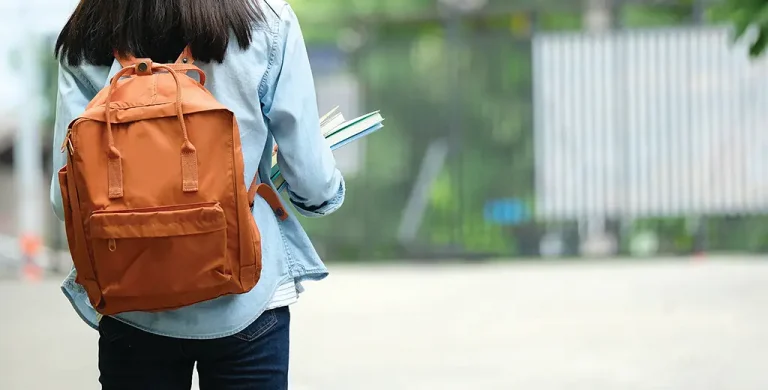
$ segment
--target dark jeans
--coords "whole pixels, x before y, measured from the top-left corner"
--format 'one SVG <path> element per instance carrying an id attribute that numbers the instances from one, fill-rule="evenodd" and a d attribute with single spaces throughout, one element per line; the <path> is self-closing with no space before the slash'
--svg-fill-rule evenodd
<path id="1" fill-rule="evenodd" d="M 100 382 L 103 390 L 187 390 L 191 389 L 194 366 L 196 362 L 201 390 L 229 390 L 244 389 L 287 390 L 288 384 L 290 311 L 287 307 L 266 312 L 242 332 L 226 338 L 207 340 L 184 340 L 153 335 L 108 317 L 103 318 L 100 324 L 99 355 Z"/>

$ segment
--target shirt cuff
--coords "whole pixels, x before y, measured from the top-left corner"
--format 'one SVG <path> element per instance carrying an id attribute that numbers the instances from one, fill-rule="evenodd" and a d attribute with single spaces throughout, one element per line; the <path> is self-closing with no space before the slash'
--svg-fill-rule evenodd
<path id="1" fill-rule="evenodd" d="M 325 202 L 318 206 L 308 206 L 299 202 L 291 197 L 291 201 L 300 215 L 310 218 L 316 218 L 328 215 L 339 209 L 342 205 L 345 199 L 346 188 L 344 179 L 341 177 L 338 191 L 331 200 Z"/>

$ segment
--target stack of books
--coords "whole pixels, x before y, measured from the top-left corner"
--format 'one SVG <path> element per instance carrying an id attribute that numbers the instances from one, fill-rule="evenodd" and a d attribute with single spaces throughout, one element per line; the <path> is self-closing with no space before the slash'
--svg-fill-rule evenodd
<path id="1" fill-rule="evenodd" d="M 326 141 L 332 150 L 335 150 L 370 134 L 382 128 L 384 120 L 379 111 L 372 112 L 351 120 L 347 121 L 337 107 L 319 119 L 321 131 Z M 272 160 L 272 166 L 271 179 L 278 192 L 284 191 L 286 184 L 277 163 L 277 155 L 274 154 Z"/>

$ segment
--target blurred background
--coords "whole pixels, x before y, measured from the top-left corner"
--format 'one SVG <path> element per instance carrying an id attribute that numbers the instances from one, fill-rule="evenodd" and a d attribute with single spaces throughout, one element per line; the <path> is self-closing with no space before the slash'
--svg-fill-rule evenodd
<path id="1" fill-rule="evenodd" d="M 768 382 L 758 363 L 768 357 L 768 137 L 768 59 L 760 56 L 768 31 L 768 0 L 387 0 L 292 0 L 307 41 L 322 113 L 339 104 L 346 118 L 381 109 L 386 128 L 335 153 L 349 187 L 345 207 L 328 219 L 302 220 L 334 276 L 310 289 L 295 312 L 294 388 L 299 389 L 663 389 L 766 389 Z M 55 372 L 57 388 L 95 388 L 95 333 L 81 324 L 57 289 L 58 280 L 71 267 L 62 226 L 50 210 L 51 145 L 57 68 L 52 44 L 77 0 L 4 0 L 0 2 L 0 196 L 0 368 L 0 389 L 38 389 L 48 382 L 32 373 Z M 46 276 L 37 282 L 24 281 L 23 264 L 32 261 L 41 266 Z M 310 339 L 309 327 L 322 326 L 329 338 Z M 74 354 L 65 345 L 88 345 Z"/>

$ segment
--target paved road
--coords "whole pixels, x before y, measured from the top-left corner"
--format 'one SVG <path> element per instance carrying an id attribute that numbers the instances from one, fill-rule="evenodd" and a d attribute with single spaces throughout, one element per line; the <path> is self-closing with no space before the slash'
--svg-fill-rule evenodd
<path id="1" fill-rule="evenodd" d="M 732 259 L 702 262 L 592 263 L 369 268 L 333 267 L 331 279 L 310 286 L 294 310 L 292 390 L 473 390 L 477 389 L 596 390 L 768 390 L 768 261 Z M 56 282 L 33 285 L 0 281 L 0 390 L 30 389 L 85 390 L 96 389 L 96 334 L 81 323 L 58 292 Z M 321 336 L 311 337 L 311 327 Z"/>

